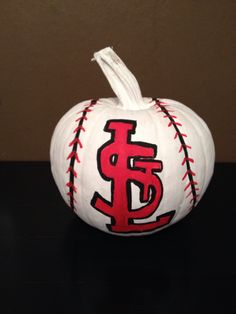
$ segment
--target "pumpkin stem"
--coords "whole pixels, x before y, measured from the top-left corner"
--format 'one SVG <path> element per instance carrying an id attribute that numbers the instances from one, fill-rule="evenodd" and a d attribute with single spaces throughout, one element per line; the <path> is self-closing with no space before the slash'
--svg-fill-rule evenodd
<path id="1" fill-rule="evenodd" d="M 123 109 L 128 110 L 134 110 L 143 109 L 147 107 L 143 100 L 140 89 L 139 85 L 136 79 L 116 53 L 115 53 L 111 47 L 107 47 L 94 53 L 94 58 L 91 60 L 96 60 L 105 75 L 111 86 L 114 92 L 117 96 L 120 102 Z"/>

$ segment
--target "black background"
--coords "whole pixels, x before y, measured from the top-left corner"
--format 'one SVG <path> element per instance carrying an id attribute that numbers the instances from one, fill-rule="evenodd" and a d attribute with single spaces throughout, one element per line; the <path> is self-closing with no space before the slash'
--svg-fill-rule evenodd
<path id="1" fill-rule="evenodd" d="M 0 166 L 1 188 L 0 228 L 0 313 L 102 313 L 214 313 L 236 313 L 235 288 L 235 196 L 235 187 L 234 180 L 236 172 L 236 164 L 216 163 L 215 173 L 207 191 L 197 208 L 179 223 L 151 236 L 134 238 L 115 237 L 98 231 L 82 222 L 66 205 L 59 194 L 50 172 L 49 162 L 2 162 Z"/>

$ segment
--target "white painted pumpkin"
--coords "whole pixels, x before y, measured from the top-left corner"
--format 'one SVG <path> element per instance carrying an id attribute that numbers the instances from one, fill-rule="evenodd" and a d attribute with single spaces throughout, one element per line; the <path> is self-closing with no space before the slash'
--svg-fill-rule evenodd
<path id="1" fill-rule="evenodd" d="M 62 196 L 67 204 L 72 208 L 79 217 L 89 224 L 103 231 L 118 235 L 146 235 L 160 230 L 180 220 L 195 207 L 203 195 L 209 183 L 213 172 L 215 155 L 212 137 L 206 124 L 199 116 L 186 106 L 174 100 L 154 98 L 142 98 L 138 83 L 135 78 L 112 49 L 108 47 L 94 54 L 94 58 L 102 69 L 117 97 L 85 101 L 76 105 L 63 116 L 57 125 L 52 138 L 50 152 L 52 173 Z"/>

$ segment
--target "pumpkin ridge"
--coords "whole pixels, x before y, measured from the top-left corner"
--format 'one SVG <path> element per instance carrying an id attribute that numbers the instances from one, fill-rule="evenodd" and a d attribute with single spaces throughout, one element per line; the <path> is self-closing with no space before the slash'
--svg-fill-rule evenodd
<path id="1" fill-rule="evenodd" d="M 191 167 L 191 163 L 195 163 L 194 159 L 189 156 L 189 152 L 188 150 L 192 147 L 185 143 L 184 137 L 187 138 L 187 134 L 182 133 L 179 129 L 182 125 L 180 122 L 174 120 L 178 117 L 172 114 L 168 113 L 170 112 L 174 112 L 174 110 L 170 110 L 165 107 L 170 106 L 164 102 L 157 99 L 158 98 L 153 98 L 153 101 L 155 101 L 154 107 L 155 107 L 160 110 L 156 112 L 161 112 L 165 114 L 166 115 L 162 118 L 168 118 L 170 121 L 168 125 L 168 127 L 172 127 L 171 126 L 175 129 L 176 133 L 174 137 L 174 140 L 178 137 L 179 140 L 181 145 L 180 146 L 179 153 L 183 151 L 184 155 L 184 157 L 181 165 L 186 167 L 186 171 L 182 179 L 182 181 L 188 178 L 189 182 L 185 187 L 184 190 L 185 191 L 191 188 L 191 192 L 187 195 L 187 197 L 192 196 L 191 200 L 190 201 L 192 209 L 194 208 L 197 201 L 197 196 L 198 198 L 199 194 L 197 194 L 197 190 L 200 190 L 195 186 L 199 184 L 196 180 L 195 182 L 193 177 L 196 175 L 192 170 Z"/>
<path id="2" fill-rule="evenodd" d="M 83 146 L 80 139 L 79 138 L 82 130 L 84 133 L 86 130 L 84 127 L 84 122 L 88 120 L 88 116 L 87 118 L 88 113 L 92 111 L 92 107 L 97 103 L 97 100 L 91 100 L 91 102 L 82 110 L 76 113 L 82 115 L 76 119 L 75 122 L 78 122 L 78 125 L 73 132 L 75 135 L 74 139 L 67 145 L 73 148 L 67 158 L 67 160 L 70 160 L 69 166 L 67 170 L 67 172 L 69 175 L 69 180 L 66 185 L 69 189 L 68 193 L 66 194 L 69 196 L 71 209 L 74 210 L 74 203 L 76 202 L 74 198 L 74 193 L 77 193 L 77 189 L 74 184 L 74 178 L 77 178 L 77 173 L 74 168 L 75 162 L 75 161 L 79 163 L 80 163 L 80 161 L 77 150 L 78 146 L 78 144 L 81 149 Z"/>

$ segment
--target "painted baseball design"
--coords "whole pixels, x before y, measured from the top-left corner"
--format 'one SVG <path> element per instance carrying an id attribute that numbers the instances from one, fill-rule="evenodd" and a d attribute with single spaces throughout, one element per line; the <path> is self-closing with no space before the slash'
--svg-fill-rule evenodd
<path id="1" fill-rule="evenodd" d="M 65 201 L 80 218 L 89 224 L 103 231 L 116 235 L 144 235 L 156 232 L 177 222 L 189 213 L 198 203 L 206 190 L 213 173 L 215 155 L 213 139 L 207 125 L 199 116 L 186 106 L 174 100 L 155 98 L 143 98 L 138 84 L 134 76 L 111 48 L 108 47 L 94 54 L 94 58 L 102 69 L 117 97 L 85 101 L 76 105 L 64 115 L 56 126 L 51 142 L 50 156 L 52 173 L 61 194 Z"/>

